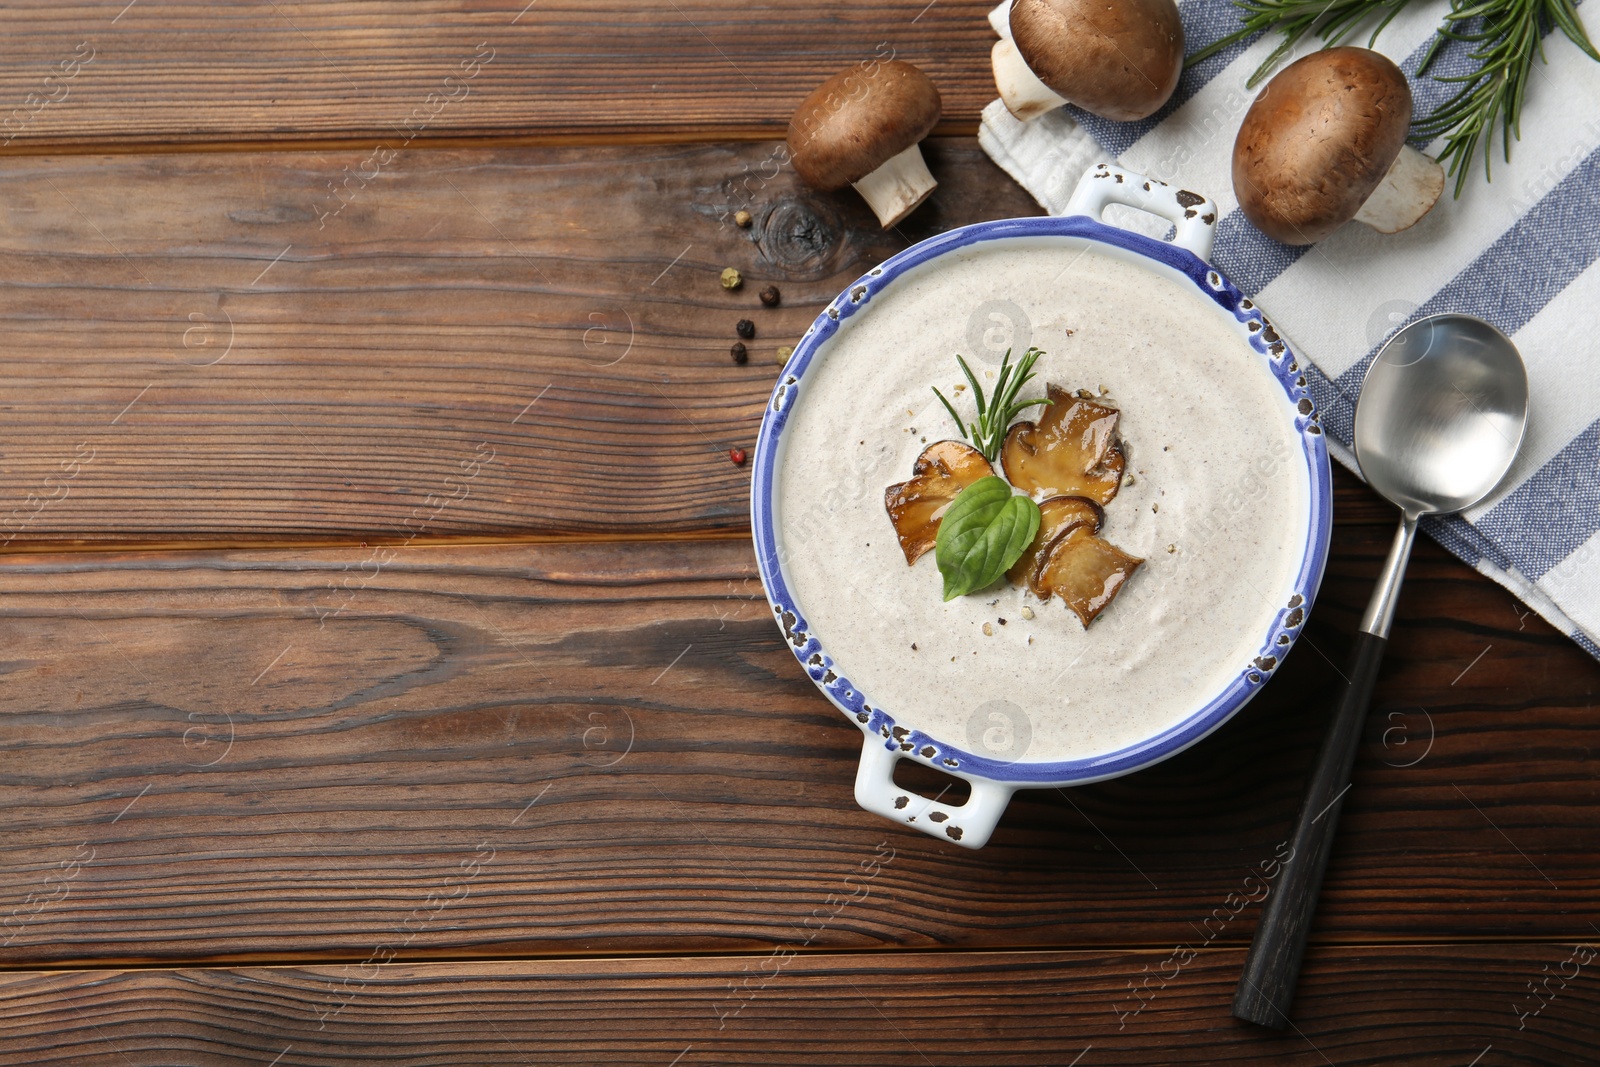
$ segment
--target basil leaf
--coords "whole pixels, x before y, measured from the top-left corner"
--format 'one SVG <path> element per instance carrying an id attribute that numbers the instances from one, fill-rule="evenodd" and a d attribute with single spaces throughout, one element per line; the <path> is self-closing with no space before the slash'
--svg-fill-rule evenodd
<path id="1" fill-rule="evenodd" d="M 1010 485 L 1000 477 L 990 476 L 978 480 L 959 493 L 942 517 L 936 539 L 936 561 L 944 580 L 944 601 L 982 589 L 996 581 L 1021 555 L 1036 535 L 1041 521 L 1040 509 L 1029 497 L 1014 494 Z"/>

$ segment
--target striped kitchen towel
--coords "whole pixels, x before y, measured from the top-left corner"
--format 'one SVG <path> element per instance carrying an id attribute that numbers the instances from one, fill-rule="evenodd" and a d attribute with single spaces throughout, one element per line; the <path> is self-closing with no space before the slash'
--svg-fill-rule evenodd
<path id="1" fill-rule="evenodd" d="M 1352 468 L 1353 406 L 1364 374 L 1386 337 L 1414 318 L 1445 311 L 1477 314 L 1513 338 L 1528 365 L 1530 412 L 1527 434 L 1513 470 L 1496 494 L 1459 517 L 1425 521 L 1423 528 L 1451 552 L 1503 585 L 1592 654 L 1600 658 L 1600 67 L 1557 32 L 1544 41 L 1548 66 L 1535 64 L 1511 161 L 1505 164 L 1497 143 L 1492 185 L 1484 183 L 1480 156 L 1460 198 L 1452 200 L 1453 178 L 1437 206 L 1411 230 L 1386 236 L 1352 223 L 1311 248 L 1286 247 L 1261 235 L 1239 213 L 1231 182 L 1231 150 L 1238 127 L 1255 94 L 1244 83 L 1279 39 L 1275 33 L 1236 45 L 1186 70 L 1169 104 L 1148 120 L 1117 123 L 1065 108 L 1025 125 L 1014 120 L 997 99 L 984 110 L 979 138 L 986 151 L 1055 215 L 1089 165 L 1110 157 L 1128 169 L 1209 195 L 1221 208 L 1213 262 L 1261 306 L 1304 361 L 1334 456 Z M 1407 5 L 1376 44 L 1411 76 L 1417 114 L 1425 114 L 1452 91 L 1431 77 L 1471 68 L 1459 41 L 1446 47 L 1423 78 L 1413 76 L 1447 4 L 1439 0 Z M 1239 10 L 1228 0 L 1181 0 L 1188 50 L 1193 52 L 1239 28 Z M 989 16 L 997 32 L 1008 33 L 1006 4 Z M 1164 221 L 1145 231 L 1161 236 Z"/>

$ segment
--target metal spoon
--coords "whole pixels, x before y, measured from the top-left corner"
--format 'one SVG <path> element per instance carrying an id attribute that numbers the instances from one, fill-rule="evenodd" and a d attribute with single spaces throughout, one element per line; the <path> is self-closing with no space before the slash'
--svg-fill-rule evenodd
<path id="1" fill-rule="evenodd" d="M 1384 346 L 1366 374 L 1355 413 L 1354 442 L 1357 463 L 1370 486 L 1403 511 L 1401 524 L 1360 626 L 1340 702 L 1325 739 L 1293 831 L 1291 850 L 1258 924 L 1233 1003 L 1234 1016 L 1278 1030 L 1287 1026 L 1306 940 L 1395 607 L 1419 518 L 1459 512 L 1481 501 L 1503 479 L 1518 451 L 1526 425 L 1528 394 L 1526 369 L 1513 343 L 1490 324 L 1466 315 L 1440 314 L 1409 323 Z"/>

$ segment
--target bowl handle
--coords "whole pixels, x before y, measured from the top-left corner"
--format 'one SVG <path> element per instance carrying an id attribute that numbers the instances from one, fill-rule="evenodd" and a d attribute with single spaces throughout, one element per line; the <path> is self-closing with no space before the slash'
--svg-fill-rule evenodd
<path id="1" fill-rule="evenodd" d="M 1218 217 L 1217 204 L 1208 198 L 1102 162 L 1089 171 L 1080 181 L 1066 207 L 1066 213 L 1084 215 L 1101 222 L 1103 209 L 1110 204 L 1119 204 L 1148 212 L 1171 221 L 1177 230 L 1173 243 L 1193 253 L 1202 260 L 1209 261 Z"/>
<path id="2" fill-rule="evenodd" d="M 988 840 L 1014 792 L 1014 787 L 985 779 L 955 774 L 968 782 L 972 792 L 963 805 L 944 805 L 902 788 L 893 781 L 894 767 L 901 757 L 894 744 L 874 734 L 865 737 L 855 788 L 856 801 L 866 810 L 923 831 L 929 835 L 973 849 L 981 848 Z"/>

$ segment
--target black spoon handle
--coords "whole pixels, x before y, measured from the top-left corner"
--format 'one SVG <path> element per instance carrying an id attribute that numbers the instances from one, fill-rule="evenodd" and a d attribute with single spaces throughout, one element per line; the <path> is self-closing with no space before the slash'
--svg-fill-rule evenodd
<path id="1" fill-rule="evenodd" d="M 1343 696 L 1321 751 L 1290 840 L 1291 850 L 1257 926 L 1232 1006 L 1235 1017 L 1275 1029 L 1286 1028 L 1310 925 L 1315 910 L 1343 799 L 1349 787 L 1352 769 L 1378 669 L 1387 643 L 1385 638 L 1365 632 L 1358 635 Z"/>
<path id="2" fill-rule="evenodd" d="M 1417 525 L 1416 515 L 1404 516 L 1361 624 L 1345 678 L 1345 686 L 1312 775 L 1290 839 L 1291 850 L 1256 929 L 1233 1002 L 1234 1016 L 1276 1030 L 1289 1025 L 1288 1012 L 1294 996 L 1309 929 L 1314 914 L 1344 797 L 1350 787 L 1352 769 Z"/>

